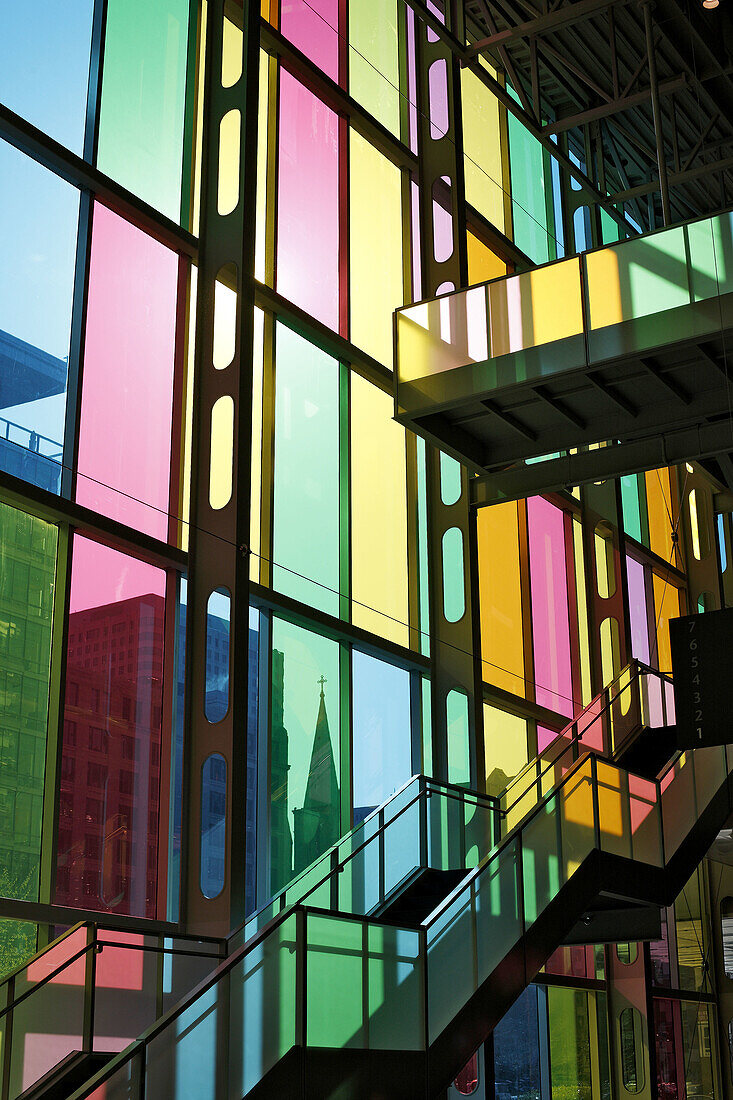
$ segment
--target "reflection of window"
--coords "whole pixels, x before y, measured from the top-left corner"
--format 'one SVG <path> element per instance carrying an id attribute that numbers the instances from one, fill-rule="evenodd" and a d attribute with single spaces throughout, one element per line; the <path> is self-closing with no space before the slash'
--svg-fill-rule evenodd
<path id="1" fill-rule="evenodd" d="M 733 897 L 727 897 L 722 900 L 720 909 L 721 917 L 721 927 L 724 963 L 724 970 L 727 978 L 733 979 Z"/>
<path id="2" fill-rule="evenodd" d="M 618 943 L 616 946 L 616 953 L 620 962 L 626 965 L 631 964 L 636 961 L 638 953 L 638 945 L 635 943 Z"/>
<path id="3" fill-rule="evenodd" d="M 731 1075 L 733 1078 L 733 1019 L 731 1019 L 728 1024 L 728 1040 L 729 1052 Z"/>
<path id="4" fill-rule="evenodd" d="M 641 1022 L 640 1014 L 636 1009 L 626 1008 L 620 1013 L 619 1020 L 622 1079 L 625 1089 L 631 1093 L 637 1093 L 642 1091 L 644 1084 L 644 1076 L 642 1059 Z"/>
<path id="5" fill-rule="evenodd" d="M 459 1094 L 463 1096 L 469 1096 L 474 1094 L 478 1090 L 479 1077 L 478 1054 L 476 1051 L 455 1079 L 454 1083 L 454 1087 Z"/>

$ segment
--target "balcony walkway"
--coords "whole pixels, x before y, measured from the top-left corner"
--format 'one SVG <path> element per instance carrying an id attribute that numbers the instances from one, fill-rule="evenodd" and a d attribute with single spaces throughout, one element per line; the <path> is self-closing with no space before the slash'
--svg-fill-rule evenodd
<path id="1" fill-rule="evenodd" d="M 733 345 L 733 213 L 726 213 L 646 235 L 404 308 L 395 313 L 396 365 L 396 418 L 463 462 L 480 476 L 472 487 L 474 503 L 487 504 L 733 450 L 733 364 L 728 368 L 727 352 Z"/>

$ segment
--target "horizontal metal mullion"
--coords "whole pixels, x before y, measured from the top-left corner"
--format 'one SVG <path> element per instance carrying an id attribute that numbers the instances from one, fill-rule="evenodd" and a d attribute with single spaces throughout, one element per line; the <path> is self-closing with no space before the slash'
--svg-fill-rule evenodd
<path id="1" fill-rule="evenodd" d="M 183 571 L 187 568 L 188 556 L 186 552 L 74 502 L 31 484 L 0 469 L 0 498 L 12 505 L 51 523 L 64 524 L 91 534 L 158 567 Z"/>
<path id="2" fill-rule="evenodd" d="M 198 256 L 198 242 L 197 238 L 60 144 L 4 105 L 0 103 L 0 137 L 77 188 L 91 192 L 98 199 L 154 238 L 178 253 L 189 256 L 195 262 Z"/>
<path id="3" fill-rule="evenodd" d="M 73 925 L 80 922 L 93 923 L 102 928 L 107 927 L 111 930 L 144 934 L 144 935 L 191 938 L 180 925 L 172 922 L 150 920 L 131 916 L 107 914 L 97 911 L 65 906 L 0 897 L 0 917 L 20 920 L 33 923 L 61 926 Z M 204 942 L 220 942 L 214 937 L 197 937 Z"/>

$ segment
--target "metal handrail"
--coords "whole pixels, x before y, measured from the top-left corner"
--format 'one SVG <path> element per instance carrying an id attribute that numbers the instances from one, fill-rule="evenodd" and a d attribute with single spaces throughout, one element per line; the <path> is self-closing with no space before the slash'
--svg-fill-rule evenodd
<path id="1" fill-rule="evenodd" d="M 367 916 L 335 914 L 331 911 L 306 907 L 299 901 L 278 914 L 209 975 L 182 1000 L 151 1026 L 71 1096 L 68 1100 L 83 1100 L 121 1068 L 146 1050 L 147 1046 L 172 1022 L 180 1017 L 193 1004 L 236 966 L 248 953 L 256 948 L 275 930 L 297 913 L 326 913 L 336 920 L 347 920 L 369 925 L 374 921 Z M 427 944 L 426 932 L 446 909 L 505 847 L 513 843 L 559 791 L 574 778 L 578 770 L 590 759 L 592 768 L 590 781 L 597 783 L 597 761 L 600 760 L 620 773 L 634 774 L 609 763 L 594 750 L 587 750 L 576 760 L 555 789 L 543 796 L 523 820 L 473 869 L 466 876 L 417 931 L 420 935 L 421 957 Z M 658 778 L 652 782 L 656 789 L 655 804 L 659 805 L 660 820 L 659 825 L 663 844 L 663 827 L 660 782 Z M 726 754 L 726 783 L 730 775 Z M 666 771 L 673 766 L 676 757 L 669 762 Z M 662 866 L 666 866 L 666 859 L 662 851 Z"/>

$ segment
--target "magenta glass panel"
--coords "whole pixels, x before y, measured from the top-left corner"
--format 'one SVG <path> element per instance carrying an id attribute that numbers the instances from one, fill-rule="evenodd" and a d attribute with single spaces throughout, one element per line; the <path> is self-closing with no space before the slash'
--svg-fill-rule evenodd
<path id="1" fill-rule="evenodd" d="M 646 593 L 643 565 L 627 555 L 626 561 L 628 584 L 632 648 L 632 655 L 646 664 L 649 664 L 649 636 L 647 620 Z"/>
<path id="2" fill-rule="evenodd" d="M 408 83 L 410 149 L 416 153 L 418 140 L 417 131 L 417 91 L 415 25 L 415 14 L 409 6 L 406 8 L 407 28 Z"/>
<path id="3" fill-rule="evenodd" d="M 278 292 L 332 328 L 338 331 L 339 313 L 339 208 L 338 119 L 335 113 L 285 71 L 281 69 L 278 198 L 278 236 L 276 282 Z"/>
<path id="4" fill-rule="evenodd" d="M 280 28 L 283 34 L 287 38 L 333 80 L 338 82 L 338 0 L 282 0 L 280 22 Z"/>
<path id="5" fill-rule="evenodd" d="M 558 732 L 538 724 L 537 727 L 537 749 L 539 755 L 558 737 Z"/>
<path id="6" fill-rule="evenodd" d="M 62 758 L 61 762 L 56 903 L 153 918 L 156 914 L 160 777 L 165 575 L 164 571 L 76 534 L 73 545 Z"/>
<path id="7" fill-rule="evenodd" d="M 541 705 L 568 716 L 572 716 L 572 685 L 563 512 L 542 498 L 537 497 L 528 500 L 529 539 L 533 640 L 536 700 Z"/>
<path id="8" fill-rule="evenodd" d="M 98 203 L 94 210 L 83 376 L 78 465 L 77 500 L 99 512 L 160 539 L 167 539 L 178 264 L 177 255 Z"/>

